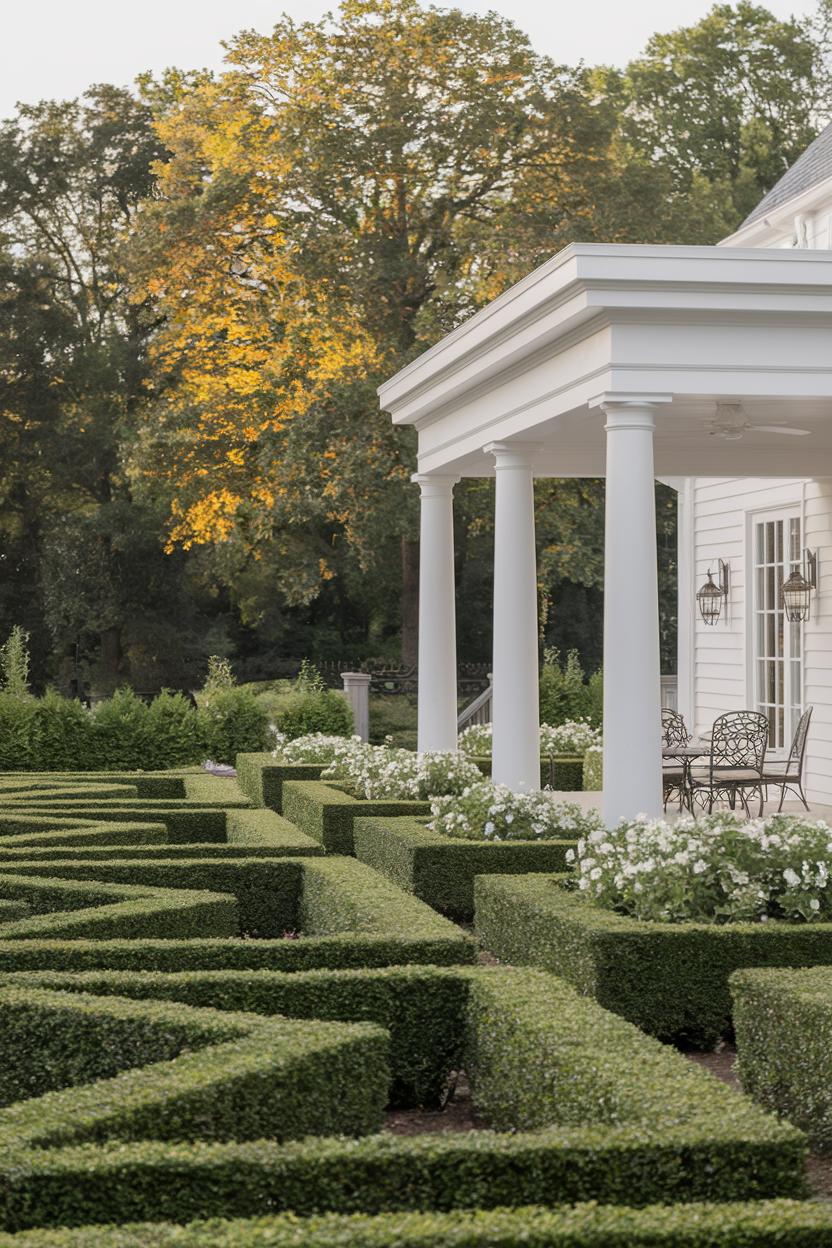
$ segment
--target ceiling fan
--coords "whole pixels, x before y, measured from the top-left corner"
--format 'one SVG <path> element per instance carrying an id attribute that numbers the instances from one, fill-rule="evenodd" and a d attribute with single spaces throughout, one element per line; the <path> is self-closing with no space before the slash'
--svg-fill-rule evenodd
<path id="1" fill-rule="evenodd" d="M 707 422 L 711 436 L 718 436 L 728 441 L 740 440 L 746 433 L 770 433 L 789 436 L 805 436 L 811 433 L 810 429 L 776 424 L 757 424 L 747 420 L 741 404 L 737 403 L 717 403 L 715 417 Z"/>

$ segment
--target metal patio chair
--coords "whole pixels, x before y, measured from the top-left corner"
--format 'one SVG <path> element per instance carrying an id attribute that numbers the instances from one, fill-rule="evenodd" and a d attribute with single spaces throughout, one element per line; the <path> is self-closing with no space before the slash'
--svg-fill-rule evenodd
<path id="1" fill-rule="evenodd" d="M 687 797 L 687 768 L 684 760 L 663 757 L 662 768 L 663 803 L 666 811 L 668 801 L 675 792 L 679 794 L 679 808 L 681 812 Z M 664 748 L 669 748 L 675 745 L 686 745 L 690 739 L 682 714 L 668 708 L 661 708 L 662 743 Z"/>
<path id="2" fill-rule="evenodd" d="M 807 812 L 809 808 L 804 792 L 802 779 L 808 734 L 813 709 L 810 705 L 803 713 L 798 722 L 787 759 L 781 762 L 773 760 L 765 764 L 763 772 L 764 785 L 779 785 L 781 790 L 778 812 L 781 812 L 787 788 L 797 792 Z"/>
<path id="3" fill-rule="evenodd" d="M 734 810 L 738 796 L 745 812 L 749 813 L 748 796 L 756 790 L 759 794 L 759 814 L 762 815 L 765 793 L 763 774 L 770 725 L 766 716 L 756 711 L 740 711 L 723 714 L 715 720 L 711 734 L 710 757 L 707 765 L 690 769 L 691 809 L 696 795 L 709 814 L 713 809 L 714 801 L 723 797 Z"/>

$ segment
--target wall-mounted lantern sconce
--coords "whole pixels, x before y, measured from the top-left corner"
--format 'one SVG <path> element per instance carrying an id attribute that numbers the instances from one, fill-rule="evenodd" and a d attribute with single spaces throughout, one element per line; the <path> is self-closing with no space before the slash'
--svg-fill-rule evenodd
<path id="1" fill-rule="evenodd" d="M 709 625 L 715 625 L 719 618 L 723 604 L 727 601 L 729 589 L 729 565 L 719 558 L 718 567 L 719 584 L 714 583 L 713 576 L 709 568 L 707 575 L 708 579 L 697 592 L 696 597 L 703 621 Z"/>
<path id="2" fill-rule="evenodd" d="M 787 619 L 792 622 L 809 620 L 812 591 L 817 589 L 817 553 L 806 549 L 804 553 L 804 570 L 794 569 L 782 586 L 782 601 Z"/>

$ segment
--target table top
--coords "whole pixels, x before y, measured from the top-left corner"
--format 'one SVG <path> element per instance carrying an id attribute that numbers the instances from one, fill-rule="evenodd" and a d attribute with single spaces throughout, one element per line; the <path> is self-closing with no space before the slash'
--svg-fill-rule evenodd
<path id="1" fill-rule="evenodd" d="M 691 759 L 710 755 L 712 749 L 710 739 L 695 739 L 685 743 L 678 743 L 662 747 L 662 756 L 666 758 Z"/>

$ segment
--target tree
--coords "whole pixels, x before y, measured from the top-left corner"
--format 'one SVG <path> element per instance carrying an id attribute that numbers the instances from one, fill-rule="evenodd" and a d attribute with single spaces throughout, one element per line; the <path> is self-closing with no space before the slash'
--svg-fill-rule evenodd
<path id="1" fill-rule="evenodd" d="M 82 100 L 26 106 L 0 128 L 0 228 L 12 242 L 2 274 L 5 314 L 0 335 L 0 385 L 4 414 L 2 436 L 8 469 L 0 498 L 0 526 L 17 536 L 16 558 L 28 579 L 29 597 L 36 586 L 37 614 L 49 623 L 52 643 L 61 653 L 81 640 L 93 642 L 102 687 L 111 687 L 126 673 L 125 650 L 141 645 L 142 619 L 154 611 L 154 582 L 168 577 L 162 596 L 166 612 L 178 598 L 176 569 L 162 554 L 160 520 L 147 506 L 134 504 L 124 465 L 144 393 L 147 339 L 155 327 L 148 302 L 128 300 L 122 257 L 123 239 L 138 205 L 153 189 L 152 163 L 165 153 L 151 125 L 151 112 L 127 91 L 105 86 L 92 89 Z"/>
<path id="2" fill-rule="evenodd" d="M 717 4 L 695 25 L 651 37 L 643 55 L 631 62 L 622 76 L 613 72 L 604 76 L 605 90 L 620 100 L 623 135 L 630 145 L 671 173 L 676 189 L 687 190 L 705 181 L 723 196 L 730 229 L 734 229 L 811 142 L 829 105 L 829 80 L 826 64 L 831 44 L 824 22 L 777 19 L 768 9 L 744 0 L 735 5 Z"/>
<path id="3" fill-rule="evenodd" d="M 559 245 L 585 230 L 607 168 L 613 115 L 596 105 L 591 75 L 559 67 L 533 52 L 525 36 L 505 19 L 421 7 L 413 0 L 346 0 L 336 18 L 318 23 L 279 22 L 270 38 L 247 32 L 231 43 L 229 72 L 187 94 L 159 119 L 159 132 L 172 157 L 159 172 L 159 199 L 142 214 L 134 246 L 141 293 L 152 295 L 167 321 L 155 344 L 157 402 L 141 461 L 150 475 L 168 481 L 172 543 L 220 543 L 281 567 L 280 587 L 292 601 L 308 601 L 328 581 L 354 568 L 389 581 L 394 548 L 399 544 L 407 594 L 401 610 L 406 657 L 413 657 L 415 497 L 408 480 L 415 465 L 412 431 L 396 430 L 377 408 L 374 386 Z"/>

